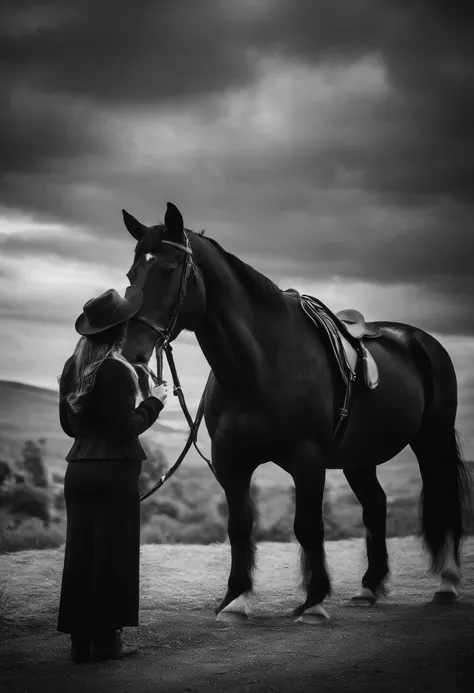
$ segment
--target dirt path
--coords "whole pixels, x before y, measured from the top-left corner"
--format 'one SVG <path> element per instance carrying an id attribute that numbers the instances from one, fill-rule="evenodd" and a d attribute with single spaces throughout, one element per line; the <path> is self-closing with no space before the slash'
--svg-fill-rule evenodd
<path id="1" fill-rule="evenodd" d="M 297 547 L 293 544 L 263 544 L 259 546 L 254 623 L 243 628 L 215 623 L 213 611 L 215 600 L 223 595 L 229 560 L 229 545 L 199 546 L 142 546 L 142 579 L 141 628 L 128 630 L 128 641 L 140 645 L 140 654 L 130 660 L 78 666 L 68 660 L 68 638 L 54 631 L 63 555 L 60 551 L 25 552 L 0 557 L 0 581 L 5 584 L 5 616 L 0 636 L 0 690 L 30 693 L 53 691 L 68 693 L 92 693 L 238 691 L 282 692 L 287 691 L 374 691 L 466 693 L 474 692 L 474 537 L 464 544 L 462 597 L 458 605 L 440 607 L 429 603 L 438 581 L 425 573 L 427 562 L 414 538 L 389 540 L 392 574 L 391 593 L 387 601 L 370 610 L 347 608 L 347 601 L 358 588 L 364 564 L 362 541 L 356 540 L 327 543 L 328 562 L 335 591 L 327 606 L 331 619 L 327 625 L 315 628 L 295 624 L 290 612 L 302 596 L 297 587 Z"/>

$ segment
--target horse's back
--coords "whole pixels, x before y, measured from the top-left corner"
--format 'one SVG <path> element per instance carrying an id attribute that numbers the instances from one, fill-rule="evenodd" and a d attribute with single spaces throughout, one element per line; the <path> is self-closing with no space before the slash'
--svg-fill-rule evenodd
<path id="1" fill-rule="evenodd" d="M 347 430 L 341 445 L 337 466 L 353 459 L 355 464 L 363 458 L 365 462 L 370 460 L 372 450 L 376 458 L 380 449 L 385 449 L 385 460 L 390 459 L 411 441 L 420 429 L 424 418 L 438 391 L 440 401 L 444 398 L 451 400 L 456 388 L 454 371 L 450 357 L 440 342 L 427 332 L 414 326 L 398 322 L 378 321 L 373 324 L 381 329 L 381 336 L 374 339 L 364 339 L 364 343 L 376 362 L 379 370 L 379 383 L 376 389 L 370 391 L 362 381 L 354 390 Z M 451 404 L 451 409 L 456 410 L 455 397 Z"/>

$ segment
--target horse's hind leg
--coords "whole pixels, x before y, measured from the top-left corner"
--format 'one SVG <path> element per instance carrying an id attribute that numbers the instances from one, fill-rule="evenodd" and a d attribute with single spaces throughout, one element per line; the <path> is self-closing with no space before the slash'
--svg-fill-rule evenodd
<path id="1" fill-rule="evenodd" d="M 451 603 L 457 601 L 457 589 L 461 579 L 460 564 L 460 547 L 463 536 L 463 527 L 464 511 L 470 496 L 470 482 L 469 475 L 462 460 L 455 430 L 453 426 L 440 421 L 426 421 L 417 437 L 412 441 L 411 446 L 418 460 L 423 484 L 421 499 L 422 536 L 425 545 L 431 555 L 431 567 L 433 571 L 440 574 L 440 586 L 434 597 L 434 602 Z"/>
<path id="2" fill-rule="evenodd" d="M 330 582 L 325 562 L 324 541 L 324 527 L 322 511 L 322 505 L 325 482 L 325 469 L 322 462 L 308 452 L 291 461 L 291 466 L 284 466 L 291 474 L 295 484 L 295 510 L 294 529 L 295 535 L 301 546 L 302 551 L 301 564 L 303 577 L 302 584 L 306 591 L 306 601 L 294 611 L 294 615 L 299 616 L 298 621 L 302 623 L 316 624 L 323 623 L 328 619 L 327 613 L 321 604 L 331 591 Z"/>
<path id="3" fill-rule="evenodd" d="M 384 593 L 384 584 L 389 572 L 386 539 L 386 518 L 387 512 L 386 495 L 377 478 L 376 467 L 344 470 L 344 474 L 351 488 L 362 506 L 363 512 L 363 520 L 366 530 L 366 541 L 368 564 L 368 568 L 362 579 L 362 591 L 351 600 L 351 605 L 371 606 L 375 603 L 378 596 Z"/>
<path id="4" fill-rule="evenodd" d="M 228 506 L 228 533 L 231 550 L 231 567 L 227 592 L 224 598 L 216 610 L 218 621 L 247 622 L 250 610 L 245 594 L 251 592 L 253 583 L 252 576 L 254 565 L 255 546 L 252 539 L 252 530 L 255 512 L 250 493 L 250 483 L 254 468 L 245 468 L 241 461 L 233 460 L 232 456 L 219 454 L 213 449 L 213 457 L 217 478 L 224 490 Z"/>

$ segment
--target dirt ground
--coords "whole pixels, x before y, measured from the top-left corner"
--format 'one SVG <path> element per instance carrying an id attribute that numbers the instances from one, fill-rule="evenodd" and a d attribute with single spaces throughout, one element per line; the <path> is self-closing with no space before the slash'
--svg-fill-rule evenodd
<path id="1" fill-rule="evenodd" d="M 296 624 L 290 610 L 299 602 L 297 544 L 259 544 L 253 619 L 246 627 L 215 623 L 214 604 L 224 593 L 229 563 L 229 546 L 142 546 L 141 628 L 127 630 L 127 642 L 140 645 L 140 653 L 126 661 L 76 665 L 69 661 L 68 637 L 55 631 L 63 551 L 32 551 L 0 556 L 0 587 L 3 618 L 0 633 L 0 690 L 27 693 L 50 691 L 65 693 L 188 692 L 278 692 L 282 691 L 413 692 L 473 693 L 474 689 L 474 537 L 466 542 L 463 553 L 463 581 L 458 605 L 443 606 L 430 604 L 438 580 L 426 573 L 427 561 L 416 538 L 389 539 L 392 574 L 389 597 L 372 609 L 348 608 L 348 600 L 358 589 L 365 562 L 361 539 L 327 543 L 327 557 L 335 591 L 326 604 L 331 620 L 319 628 Z"/>

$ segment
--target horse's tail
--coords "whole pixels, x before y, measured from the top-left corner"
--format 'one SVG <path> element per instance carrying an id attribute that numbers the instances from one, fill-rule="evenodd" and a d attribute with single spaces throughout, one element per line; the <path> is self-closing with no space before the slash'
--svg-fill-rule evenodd
<path id="1" fill-rule="evenodd" d="M 471 495 L 471 477 L 463 460 L 457 431 L 453 427 L 436 437 L 432 449 L 432 457 L 423 471 L 423 486 L 421 494 L 421 532 L 424 544 L 432 556 L 432 570 L 439 571 L 442 567 L 446 540 L 450 537 L 453 543 L 454 555 L 457 564 L 460 565 L 460 548 L 465 532 L 465 522 L 470 505 Z"/>
<path id="2" fill-rule="evenodd" d="M 421 535 L 424 544 L 431 554 L 432 569 L 437 572 L 441 569 L 446 553 L 446 542 L 451 540 L 456 562 L 459 567 L 460 559 L 460 548 L 465 534 L 467 514 L 471 506 L 471 494 L 472 480 L 468 469 L 464 462 L 458 433 L 454 424 L 457 406 L 457 379 L 451 359 L 442 345 L 427 333 L 422 333 L 421 344 L 424 355 L 424 371 L 427 399 L 422 427 L 412 447 L 418 458 L 423 484 L 420 500 L 421 508 Z"/>

